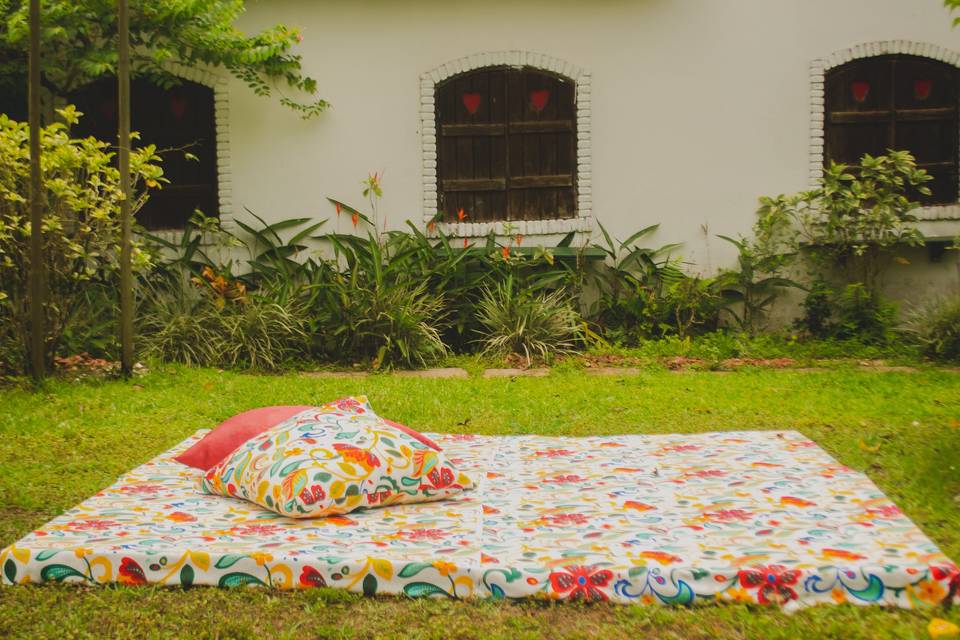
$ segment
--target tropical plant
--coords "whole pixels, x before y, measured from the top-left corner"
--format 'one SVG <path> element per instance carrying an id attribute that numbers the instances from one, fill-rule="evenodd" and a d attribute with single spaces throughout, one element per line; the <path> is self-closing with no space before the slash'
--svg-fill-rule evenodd
<path id="1" fill-rule="evenodd" d="M 147 287 L 138 318 L 138 328 L 144 355 L 162 360 L 202 366 L 240 367 L 263 370 L 273 370 L 304 353 L 307 337 L 297 312 L 269 300 L 253 296 L 245 296 L 220 303 L 220 298 L 207 287 L 187 280 L 181 286 Z"/>
<path id="2" fill-rule="evenodd" d="M 246 35 L 234 25 L 246 9 L 243 0 L 179 0 L 172 2 L 133 0 L 130 4 L 131 67 L 136 75 L 147 76 L 163 87 L 180 82 L 170 70 L 171 61 L 188 67 L 207 66 L 223 68 L 245 83 L 258 95 L 269 96 L 279 91 L 279 82 L 310 99 L 304 102 L 281 94 L 280 102 L 307 118 L 321 113 L 328 105 L 326 101 L 316 98 L 317 81 L 302 74 L 301 57 L 292 51 L 302 38 L 298 31 L 282 25 L 273 26 L 253 35 Z M 41 59 L 43 80 L 49 92 L 61 97 L 101 77 L 115 75 L 117 67 L 117 13 L 115 3 L 92 0 L 45 0 L 43 4 L 41 43 L 44 54 Z M 27 66 L 28 38 L 28 2 L 24 0 L 0 0 L 0 76 L 22 77 Z"/>
<path id="3" fill-rule="evenodd" d="M 960 361 L 960 294 L 947 297 L 943 297 L 929 302 L 914 309 L 908 316 L 904 329 L 908 338 L 920 345 L 926 355 L 936 360 L 953 361 Z"/>
<path id="4" fill-rule="evenodd" d="M 895 305 L 870 292 L 863 283 L 854 283 L 846 286 L 833 301 L 835 321 L 833 336 L 842 339 L 857 339 L 868 344 L 887 344 L 894 338 L 893 330 L 896 324 L 897 309 Z"/>
<path id="5" fill-rule="evenodd" d="M 820 184 L 816 189 L 788 196 L 763 197 L 758 212 L 764 225 L 771 231 L 780 228 L 779 237 L 796 251 L 803 249 L 805 255 L 812 259 L 824 278 L 837 267 L 843 272 L 845 283 L 862 283 L 871 295 L 879 295 L 880 278 L 899 245 L 920 245 L 924 238 L 914 224 L 917 219 L 913 212 L 921 205 L 908 197 L 911 190 L 924 195 L 930 195 L 930 189 L 924 185 L 932 179 L 925 170 L 918 168 L 914 157 L 907 151 L 889 150 L 887 154 L 875 157 L 865 153 L 856 169 L 835 162 L 825 169 Z"/>
<path id="6" fill-rule="evenodd" d="M 719 237 L 737 248 L 738 256 L 737 268 L 722 271 L 717 279 L 716 286 L 726 303 L 723 307 L 740 329 L 753 336 L 761 329 L 772 305 L 782 289 L 801 286 L 794 281 L 780 274 L 793 255 L 769 250 L 761 240 L 742 238 L 737 239 L 721 235 Z"/>
<path id="7" fill-rule="evenodd" d="M 76 139 L 70 137 L 69 126 L 77 122 L 81 114 L 69 106 L 58 111 L 63 121 L 41 129 L 42 179 L 44 187 L 43 250 L 47 295 L 44 305 L 45 322 L 44 357 L 49 365 L 83 302 L 86 289 L 93 284 L 113 286 L 119 270 L 120 202 L 119 172 L 115 167 L 108 145 L 92 138 Z M 27 123 L 17 123 L 0 113 L 0 155 L 4 160 L 0 167 L 0 292 L 0 324 L 10 324 L 4 332 L 15 334 L 25 350 L 30 333 L 28 289 L 30 225 L 27 198 L 29 179 L 29 137 Z M 164 179 L 154 147 L 148 144 L 131 153 L 131 171 L 134 189 L 133 212 L 137 211 L 146 200 L 148 188 L 158 186 Z M 149 259 L 136 240 L 133 247 L 134 269 L 146 269 Z M 21 371 L 28 361 L 24 350 L 16 367 Z"/>
<path id="8" fill-rule="evenodd" d="M 484 287 L 477 309 L 478 320 L 482 327 L 480 341 L 482 353 L 504 355 L 511 353 L 523 355 L 529 365 L 535 359 L 549 362 L 555 355 L 571 351 L 576 347 L 581 335 L 581 321 L 571 302 L 562 289 L 549 292 L 536 292 L 518 285 L 511 275 L 504 280 Z"/>
<path id="9" fill-rule="evenodd" d="M 404 269 L 405 259 L 392 252 L 398 248 L 395 243 L 382 244 L 372 233 L 365 239 L 356 236 L 329 234 L 328 238 L 333 243 L 336 264 L 345 263 L 345 268 L 317 287 L 319 292 L 312 309 L 318 318 L 315 340 L 323 353 L 338 360 L 346 358 L 362 358 L 370 360 L 374 368 L 387 368 L 397 366 L 424 366 L 446 354 L 447 348 L 440 336 L 445 314 L 443 298 L 429 291 L 427 282 L 414 280 L 414 275 Z"/>

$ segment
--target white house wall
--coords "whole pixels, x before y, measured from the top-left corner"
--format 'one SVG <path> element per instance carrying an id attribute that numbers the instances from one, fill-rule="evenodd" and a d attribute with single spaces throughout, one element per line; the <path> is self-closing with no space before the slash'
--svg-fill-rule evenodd
<path id="1" fill-rule="evenodd" d="M 423 227 L 432 185 L 424 183 L 423 76 L 449 62 L 512 51 L 523 58 L 561 61 L 590 76 L 589 97 L 589 156 L 589 215 L 621 238 L 650 223 L 662 225 L 652 243 L 683 242 L 682 254 L 703 274 L 731 264 L 734 252 L 714 234 L 749 233 L 759 195 L 803 190 L 810 184 L 811 150 L 818 137 L 816 71 L 830 57 L 863 43 L 903 42 L 927 44 L 930 52 L 960 52 L 960 30 L 954 30 L 940 0 L 772 0 L 500 1 L 353 0 L 339 3 L 304 0 L 263 0 L 249 3 L 243 25 L 251 29 L 279 22 L 299 28 L 304 39 L 298 49 L 306 72 L 319 80 L 320 94 L 333 104 L 328 113 L 306 122 L 273 99 L 257 97 L 236 79 L 229 83 L 229 157 L 220 159 L 229 169 L 233 215 L 241 216 L 245 207 L 270 220 L 299 216 L 337 219 L 326 195 L 361 205 L 360 182 L 369 172 L 382 170 L 385 195 L 380 208 L 390 227 L 398 228 L 408 219 Z M 919 280 L 935 289 L 958 286 L 954 252 L 941 265 L 914 264 L 911 292 Z M 960 230 L 957 221 L 938 222 L 938 234 Z M 555 235 L 525 240 L 526 244 L 550 241 Z M 548 224 L 529 232 L 563 230 Z M 349 229 L 349 220 L 340 220 L 341 231 Z"/>

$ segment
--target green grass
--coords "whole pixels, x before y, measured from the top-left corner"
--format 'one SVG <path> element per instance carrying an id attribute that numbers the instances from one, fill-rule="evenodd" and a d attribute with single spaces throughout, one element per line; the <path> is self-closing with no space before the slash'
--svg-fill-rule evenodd
<path id="1" fill-rule="evenodd" d="M 193 433 L 248 408 L 270 404 L 314 403 L 347 394 L 366 394 L 380 413 L 423 430 L 496 434 L 531 433 L 572 435 L 798 428 L 845 464 L 867 473 L 952 558 L 960 556 L 960 373 L 930 369 L 909 373 L 864 371 L 851 367 L 812 372 L 747 369 L 733 373 L 642 371 L 639 375 L 590 377 L 572 367 L 562 367 L 546 378 L 444 380 L 374 376 L 363 378 L 316 378 L 293 375 L 261 376 L 204 370 L 157 368 L 137 382 L 51 382 L 41 393 L 9 388 L 0 394 L 0 546 L 6 545 L 114 481 L 116 477 Z M 272 637 L 561 638 L 600 635 L 607 638 L 924 638 L 930 617 L 939 616 L 960 624 L 960 611 L 891 611 L 878 608 L 819 607 L 788 616 L 776 610 L 738 606 L 709 606 L 687 609 L 410 600 L 395 598 L 368 599 L 326 590 L 289 593 L 254 590 L 44 587 L 0 588 L 0 637 Z"/>

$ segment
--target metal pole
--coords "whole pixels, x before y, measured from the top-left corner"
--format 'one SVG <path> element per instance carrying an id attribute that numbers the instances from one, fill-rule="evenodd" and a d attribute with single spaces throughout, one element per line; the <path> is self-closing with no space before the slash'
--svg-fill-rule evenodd
<path id="1" fill-rule="evenodd" d="M 118 161 L 120 176 L 120 185 L 123 196 L 120 207 L 121 230 L 120 277 L 120 314 L 121 368 L 123 375 L 128 376 L 132 373 L 133 357 L 133 297 L 131 219 L 131 204 L 132 198 L 130 176 L 130 80 L 128 0 L 118 0 L 118 67 L 117 71 L 118 83 Z"/>
<path id="2" fill-rule="evenodd" d="M 29 16 L 30 28 L 29 53 L 29 105 L 30 187 L 29 191 L 30 209 L 30 269 L 29 273 L 30 295 L 30 336 L 31 370 L 34 381 L 39 382 L 45 377 L 44 276 L 42 223 L 42 189 L 40 155 L 40 0 L 30 0 Z"/>

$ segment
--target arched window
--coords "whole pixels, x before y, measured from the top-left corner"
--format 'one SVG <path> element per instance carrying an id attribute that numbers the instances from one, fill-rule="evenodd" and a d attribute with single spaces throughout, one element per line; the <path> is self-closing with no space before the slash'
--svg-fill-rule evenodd
<path id="1" fill-rule="evenodd" d="M 483 68 L 456 75 L 438 84 L 436 88 L 437 174 L 438 209 L 444 222 L 454 222 L 462 208 L 469 222 L 519 221 L 570 218 L 576 217 L 576 170 L 577 166 L 575 86 L 573 82 L 561 76 L 529 67 L 498 67 Z"/>
<path id="2" fill-rule="evenodd" d="M 933 195 L 918 198 L 926 204 L 954 203 L 958 198 L 958 147 L 960 140 L 958 129 L 958 69 L 946 63 L 911 55 L 884 55 L 854 60 L 828 71 L 825 80 L 825 162 L 836 161 L 856 166 L 863 154 L 880 155 L 888 149 L 909 150 L 916 158 L 920 167 L 926 169 L 935 179 L 929 184 Z"/>
<path id="3" fill-rule="evenodd" d="M 216 159 L 216 133 L 213 89 L 195 82 L 185 81 L 169 88 L 163 88 L 144 78 L 135 78 L 131 83 L 131 129 L 140 133 L 140 140 L 133 145 L 155 144 L 162 153 L 164 174 L 171 181 L 159 190 L 152 190 L 150 199 L 137 215 L 138 222 L 149 230 L 182 229 L 196 209 L 208 216 L 218 216 L 218 188 Z M 82 136 L 90 135 L 115 144 L 117 133 L 117 90 L 115 77 L 93 82 L 69 98 L 84 115 L 73 133 Z M 192 154 L 197 160 L 188 159 L 184 153 Z"/>

